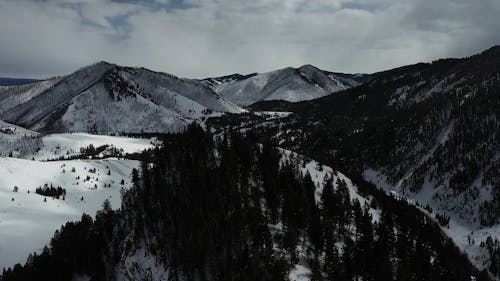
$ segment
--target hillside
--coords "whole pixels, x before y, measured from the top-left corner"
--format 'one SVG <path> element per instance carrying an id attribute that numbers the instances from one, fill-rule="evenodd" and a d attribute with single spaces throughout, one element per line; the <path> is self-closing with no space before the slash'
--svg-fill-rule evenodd
<path id="1" fill-rule="evenodd" d="M 8 156 L 23 157 L 30 154 L 35 152 L 39 148 L 41 144 L 41 137 L 40 133 L 23 128 L 0 120 L 0 156 Z"/>
<path id="2" fill-rule="evenodd" d="M 140 68 L 123 67 L 103 62 L 80 69 L 73 74 L 31 84 L 0 88 L 0 133 L 0 160 L 0 197 L 5 203 L 0 211 L 0 226 L 0 249 L 12 254 L 0 261 L 9 267 L 0 280 L 32 280 L 34 276 L 54 280 L 145 280 L 149 279 L 200 280 L 470 280 L 500 279 L 500 145 L 500 47 L 496 46 L 477 55 L 405 66 L 365 76 L 325 72 L 309 65 L 261 74 L 235 75 L 199 80 L 185 79 Z M 16 248 L 13 239 L 30 240 Z M 24 238 L 15 237 L 12 231 L 27 233 Z M 51 232 L 66 223 L 50 240 Z M 98 211 L 105 199 L 110 200 Z"/>
<path id="3" fill-rule="evenodd" d="M 26 159 L 0 157 L 0 244 L 0 268 L 7 267 L 24 261 L 30 253 L 39 252 L 48 244 L 54 231 L 67 222 L 79 219 L 85 213 L 94 216 L 107 198 L 114 209 L 120 207 L 122 189 L 130 188 L 132 168 L 139 168 L 139 161 L 119 159 L 109 156 L 105 159 L 98 159 L 100 154 L 106 154 L 106 149 L 90 156 L 93 150 L 99 151 L 101 147 L 114 148 L 115 154 L 136 153 L 152 147 L 151 139 L 141 139 L 80 134 L 63 134 L 39 137 L 38 147 L 30 154 L 23 155 Z M 61 157 L 72 157 L 72 160 L 41 162 L 50 159 L 57 159 Z M 61 188 L 61 193 L 53 192 L 51 188 Z"/>
<path id="4" fill-rule="evenodd" d="M 419 280 L 490 280 L 488 276 L 476 270 L 442 233 L 436 223 L 405 202 L 376 191 L 365 184 L 357 186 L 344 175 L 296 153 L 256 143 L 239 134 L 229 134 L 217 139 L 197 126 L 190 126 L 183 134 L 165 136 L 162 146 L 144 154 L 140 172 L 133 170 L 133 187 L 124 193 L 121 209 L 115 211 L 107 204 L 98 212 L 95 219 L 84 215 L 80 221 L 68 223 L 55 234 L 48 248 L 31 256 L 24 266 L 18 265 L 3 272 L 3 281 L 19 281 L 37 278 L 55 280 L 73 280 L 77 278 L 93 280 L 323 280 L 393 280 L 411 280 L 410 275 Z"/>
<path id="5" fill-rule="evenodd" d="M 317 68 L 311 65 L 305 65 L 296 69 L 290 67 L 270 72 L 257 74 L 257 73 L 244 76 L 238 74 L 216 78 L 210 78 L 202 81 L 215 91 L 235 103 L 241 106 L 247 106 L 260 101 L 279 100 L 294 102 L 314 99 L 356 86 L 368 80 L 368 75 L 356 75 L 328 72 Z"/>
<path id="6" fill-rule="evenodd" d="M 274 121 L 267 121 L 267 126 L 259 126 L 259 120 L 251 116 L 236 116 L 226 121 L 222 118 L 214 119 L 212 124 L 219 126 L 241 122 L 239 128 L 250 131 L 261 139 L 271 139 L 272 142 L 312 157 L 352 176 L 363 176 L 388 192 L 393 192 L 421 206 L 427 206 L 434 216 L 443 218 L 443 228 L 480 268 L 489 268 L 496 275 L 500 260 L 496 252 L 499 243 L 494 242 L 500 224 L 500 167 L 500 73 L 500 47 L 496 46 L 477 55 L 460 59 L 449 59 L 413 65 L 373 74 L 370 82 L 343 92 L 307 102 L 271 104 L 267 110 L 274 110 L 273 106 L 294 113 Z"/>
<path id="7" fill-rule="evenodd" d="M 0 93 L 0 105 L 4 105 L 4 109 L 0 114 L 1 118 L 9 122 L 42 132 L 111 132 L 159 132 L 178 131 L 194 120 L 198 120 L 203 115 L 212 112 L 227 112 L 236 113 L 245 111 L 195 81 L 178 78 L 172 75 L 154 72 L 141 68 L 128 68 L 102 62 L 81 69 L 70 75 L 58 79 L 41 82 L 35 86 L 20 86 Z"/>

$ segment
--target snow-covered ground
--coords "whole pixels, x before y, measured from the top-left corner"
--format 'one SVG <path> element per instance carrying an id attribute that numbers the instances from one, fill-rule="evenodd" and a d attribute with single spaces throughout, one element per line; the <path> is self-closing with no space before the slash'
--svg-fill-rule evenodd
<path id="1" fill-rule="evenodd" d="M 121 189 L 130 187 L 130 175 L 133 168 L 138 168 L 138 161 L 120 159 L 45 161 L 63 156 L 79 155 L 81 147 L 110 145 L 127 153 L 139 152 L 154 145 L 156 139 L 144 139 L 75 133 L 47 135 L 41 138 L 41 149 L 32 155 L 26 155 L 25 159 L 0 157 L 0 268 L 12 266 L 16 263 L 23 263 L 31 252 L 39 252 L 49 243 L 54 231 L 67 222 L 80 219 L 83 213 L 94 215 L 102 206 L 104 200 L 109 199 L 113 208 L 118 208 L 121 203 Z M 326 178 L 333 178 L 334 187 L 337 188 L 337 179 L 345 180 L 352 200 L 359 200 L 362 205 L 370 201 L 360 195 L 355 185 L 345 176 L 329 167 L 290 151 L 281 149 L 283 160 L 299 159 L 302 174 L 309 173 L 316 186 L 315 198 L 319 202 Z M 127 264 L 115 270 L 122 276 L 137 276 L 147 274 L 158 276 L 168 276 L 168 272 L 164 270 L 164 266 L 149 266 L 157 263 L 141 249 L 127 258 Z M 307 254 L 303 253 L 299 262 L 289 274 L 290 280 L 309 280 L 310 273 L 307 262 Z M 64 200 L 40 195 L 35 192 L 36 188 L 45 186 L 64 187 L 66 194 Z M 369 209 L 375 221 L 380 215 L 377 209 Z M 87 276 L 81 276 L 83 281 Z M 135 267 L 135 271 L 129 270 Z"/>
<path id="2" fill-rule="evenodd" d="M 28 154 L 32 154 L 41 144 L 41 135 L 38 133 L 0 120 L 0 156 L 7 156 L 22 157 Z"/>
<path id="3" fill-rule="evenodd" d="M 120 189 L 130 187 L 130 178 L 131 170 L 139 165 L 138 161 L 113 159 L 97 160 L 82 160 L 43 162 L 12 158 L 0 158 L 0 268 L 25 261 L 29 253 L 41 250 L 50 240 L 55 230 L 59 229 L 66 222 L 79 219 L 83 213 L 94 215 L 96 211 L 100 209 L 104 200 L 109 199 L 113 209 L 121 205 Z M 47 197 L 35 193 L 35 188 L 46 185 L 62 186 L 67 191 L 64 200 Z M 123 179 L 124 185 L 120 184 Z"/>
<path id="4" fill-rule="evenodd" d="M 115 268 L 117 277 L 117 280 L 168 280 L 169 276 L 169 273 L 166 266 L 147 251 L 145 247 L 140 247 L 132 253 L 124 258 L 120 265 Z"/>
<path id="5" fill-rule="evenodd" d="M 96 148 L 100 146 L 107 145 L 111 146 L 123 151 L 125 153 L 135 153 L 152 147 L 156 143 L 155 139 L 134 138 L 114 136 L 96 135 L 85 133 L 72 133 L 70 134 L 56 134 L 44 136 L 42 139 L 43 145 L 39 151 L 32 155 L 29 155 L 24 158 L 39 160 L 54 159 L 63 156 L 72 156 L 80 154 L 80 149 L 87 147 L 92 144 Z"/>
<path id="6" fill-rule="evenodd" d="M 80 219 L 83 213 L 94 215 L 102 206 L 105 199 L 109 200 L 113 209 L 121 206 L 121 189 L 131 187 L 130 178 L 132 169 L 139 166 L 139 161 L 112 158 L 99 160 L 37 161 L 79 154 L 81 147 L 109 145 L 118 149 L 122 149 L 124 153 L 134 153 L 152 147 L 156 139 L 147 139 L 94 135 L 83 133 L 73 134 L 59 134 L 44 136 L 41 140 L 41 149 L 31 155 L 25 155 L 25 159 L 0 157 L 0 268 L 12 266 L 16 263 L 24 263 L 30 253 L 42 250 L 44 246 L 48 244 L 55 231 L 67 222 Z M 45 186 L 63 187 L 66 191 L 65 198 L 57 199 L 40 195 L 35 192 L 36 188 Z"/>
<path id="7" fill-rule="evenodd" d="M 2 137 L 10 137 L 31 136 L 36 136 L 40 134 L 38 133 L 30 130 L 11 124 L 4 121 L 0 120 L 0 134 L 2 134 Z"/>
<path id="8" fill-rule="evenodd" d="M 489 227 L 482 226 L 477 222 L 471 222 L 466 220 L 460 213 L 465 209 L 470 209 L 468 205 L 478 203 L 472 202 L 466 198 L 453 198 L 454 202 L 446 202 L 440 200 L 440 193 L 443 192 L 440 188 L 436 188 L 427 183 L 424 184 L 419 192 L 411 192 L 404 190 L 399 186 L 394 186 L 388 183 L 386 176 L 379 172 L 372 169 L 368 169 L 364 171 L 364 178 L 368 181 L 370 181 L 380 188 L 387 192 L 406 199 L 410 203 L 424 206 L 428 205 L 432 208 L 433 212 L 431 216 L 435 217 L 436 214 L 445 214 L 450 217 L 449 227 L 441 227 L 443 231 L 447 234 L 462 251 L 467 254 L 472 263 L 481 269 L 485 268 L 488 264 L 489 256 L 485 248 L 480 247 L 480 243 L 486 240 L 487 236 L 496 237 L 500 237 L 500 224 Z M 483 199 L 487 195 L 482 194 L 478 199 Z M 450 209 L 446 205 L 453 205 L 456 206 Z M 424 212 L 428 212 L 425 208 L 419 208 Z"/>
<path id="9" fill-rule="evenodd" d="M 272 111 L 255 111 L 254 114 L 259 116 L 270 117 L 273 119 L 283 118 L 288 116 L 293 113 L 292 112 L 288 112 Z"/>
<path id="10" fill-rule="evenodd" d="M 57 77 L 34 83 L 20 85 L 0 87 L 0 115 L 12 108 L 28 101 L 31 99 L 36 97 L 60 82 L 63 77 Z"/>

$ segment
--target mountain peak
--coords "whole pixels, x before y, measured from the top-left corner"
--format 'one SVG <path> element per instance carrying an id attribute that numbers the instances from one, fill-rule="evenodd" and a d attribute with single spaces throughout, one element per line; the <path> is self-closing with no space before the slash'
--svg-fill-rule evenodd
<path id="1" fill-rule="evenodd" d="M 96 65 L 103 65 L 116 66 L 116 64 L 112 63 L 102 60 L 98 62 L 97 61 Z"/>
<path id="2" fill-rule="evenodd" d="M 301 66 L 297 69 L 302 70 L 307 69 L 312 70 L 310 69 L 322 71 L 320 69 L 311 64 L 305 64 Z"/>

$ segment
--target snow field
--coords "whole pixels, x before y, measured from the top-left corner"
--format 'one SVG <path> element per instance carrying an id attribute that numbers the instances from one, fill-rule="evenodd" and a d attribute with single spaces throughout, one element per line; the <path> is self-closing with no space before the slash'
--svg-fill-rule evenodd
<path id="1" fill-rule="evenodd" d="M 106 199 L 110 201 L 112 208 L 119 208 L 121 204 L 121 190 L 131 187 L 131 170 L 139 167 L 139 161 L 111 158 L 100 160 L 72 160 L 43 162 L 34 160 L 27 160 L 32 158 L 40 160 L 53 159 L 63 156 L 72 156 L 80 154 L 80 148 L 86 147 L 91 144 L 95 147 L 109 145 L 128 153 L 138 152 L 152 147 L 156 140 L 96 135 L 82 133 L 49 135 L 42 138 L 42 146 L 40 150 L 32 155 L 27 155 L 25 159 L 0 157 L 0 268 L 12 266 L 16 263 L 24 263 L 30 253 L 39 252 L 48 244 L 55 231 L 68 221 L 79 220 L 84 213 L 94 216 Z M 63 201 L 62 196 L 58 199 L 35 193 L 36 188 L 46 186 L 63 187 L 67 191 Z"/>

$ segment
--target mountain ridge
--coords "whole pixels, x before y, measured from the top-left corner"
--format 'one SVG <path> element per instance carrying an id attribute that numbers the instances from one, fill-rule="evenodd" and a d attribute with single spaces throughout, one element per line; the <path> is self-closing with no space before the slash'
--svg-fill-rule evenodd
<path id="1" fill-rule="evenodd" d="M 49 132 L 80 131 L 118 132 L 123 131 L 127 132 L 127 128 L 136 132 L 141 132 L 142 127 L 147 127 L 148 131 L 155 130 L 154 125 L 158 126 L 161 131 L 177 131 L 189 123 L 189 119 L 194 120 L 211 111 L 236 113 L 245 111 L 225 98 L 205 87 L 196 81 L 180 78 L 173 75 L 151 71 L 144 68 L 123 67 L 105 62 L 100 62 L 93 65 L 82 68 L 71 74 L 63 77 L 58 81 L 27 99 L 16 103 L 12 101 L 9 108 L 5 95 L 0 95 L 0 104 L 5 104 L 6 110 L 0 114 L 1 118 L 11 123 L 38 130 Z M 110 109 L 116 124 L 112 125 L 106 116 L 105 104 Z M 140 119 L 127 117 L 129 111 L 143 114 Z M 86 125 L 80 122 L 83 116 L 88 119 Z M 145 124 L 154 120 L 155 124 L 149 126 Z M 99 99 L 99 104 L 95 103 Z"/>
<path id="2" fill-rule="evenodd" d="M 348 74 L 325 71 L 309 64 L 306 64 L 298 68 L 288 67 L 264 73 L 254 73 L 246 75 L 236 74 L 213 78 L 208 78 L 201 80 L 206 85 L 236 103 L 242 106 L 248 106 L 254 103 L 266 100 L 281 100 L 293 102 L 313 99 L 331 94 L 338 91 L 359 85 L 368 81 L 370 76 L 366 74 Z"/>

